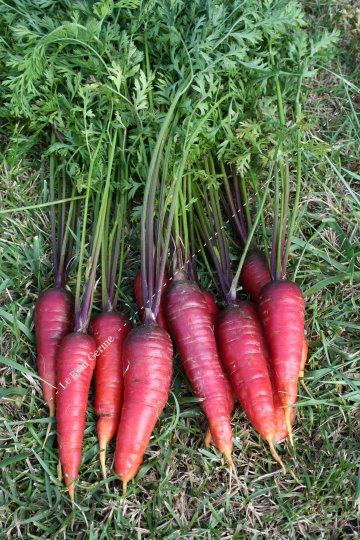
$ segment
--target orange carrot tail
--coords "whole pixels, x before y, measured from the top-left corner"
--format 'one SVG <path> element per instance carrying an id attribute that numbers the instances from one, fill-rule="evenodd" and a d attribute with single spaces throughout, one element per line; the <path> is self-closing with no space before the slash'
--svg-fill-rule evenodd
<path id="1" fill-rule="evenodd" d="M 106 471 L 106 454 L 107 444 L 103 445 L 100 445 L 100 450 L 99 457 L 101 468 L 103 478 L 106 479 L 107 476 Z"/>
<path id="2" fill-rule="evenodd" d="M 276 450 L 274 445 L 272 441 L 270 440 L 266 442 L 268 442 L 270 450 L 272 456 L 275 460 L 281 466 L 284 473 L 286 473 L 286 469 L 284 464 Z"/>
<path id="3" fill-rule="evenodd" d="M 210 428 L 208 428 L 206 433 L 205 440 L 205 444 L 206 448 L 210 448 L 209 447 L 211 443 L 212 439 Z"/>
<path id="4" fill-rule="evenodd" d="M 231 453 L 231 449 L 228 451 L 223 451 L 223 453 L 224 455 L 227 460 L 230 470 L 235 470 L 235 466 L 233 461 Z"/>
<path id="5" fill-rule="evenodd" d="M 75 496 L 75 484 L 73 481 L 71 484 L 67 486 L 69 496 L 71 501 L 74 502 Z"/>
<path id="6" fill-rule="evenodd" d="M 55 417 L 55 404 L 52 400 L 49 405 L 49 417 L 51 418 Z M 52 422 L 49 422 L 46 433 L 44 442 L 42 446 L 42 449 L 44 449 L 48 438 L 49 437 L 52 425 Z"/>
<path id="7" fill-rule="evenodd" d="M 127 487 L 128 482 L 125 480 L 124 479 L 122 486 L 123 497 L 126 497 Z"/>
<path id="8" fill-rule="evenodd" d="M 286 407 L 284 412 L 285 418 L 285 422 L 288 433 L 290 443 L 293 448 L 294 446 L 294 442 L 292 432 L 291 413 L 291 407 Z"/>

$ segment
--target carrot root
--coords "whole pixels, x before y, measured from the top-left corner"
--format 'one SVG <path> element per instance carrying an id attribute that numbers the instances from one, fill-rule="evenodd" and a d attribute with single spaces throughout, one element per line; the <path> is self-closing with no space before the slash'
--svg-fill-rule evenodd
<path id="1" fill-rule="evenodd" d="M 106 454 L 107 444 L 103 445 L 100 445 L 100 450 L 99 457 L 102 474 L 104 479 L 108 478 L 107 477 L 106 470 Z"/>
<path id="2" fill-rule="evenodd" d="M 69 497 L 72 502 L 74 502 L 75 496 L 75 484 L 72 482 L 71 484 L 67 486 Z"/>
<path id="3" fill-rule="evenodd" d="M 294 442 L 292 432 L 291 413 L 291 408 L 289 407 L 287 408 L 286 408 L 284 413 L 285 417 L 285 422 L 288 433 L 290 443 L 293 448 L 294 446 Z"/>
<path id="4" fill-rule="evenodd" d="M 205 444 L 206 448 L 210 448 L 209 447 L 211 443 L 212 439 L 210 428 L 208 428 L 206 433 L 205 440 Z"/>
<path id="5" fill-rule="evenodd" d="M 284 464 L 276 450 L 274 445 L 272 441 L 267 441 L 269 445 L 271 455 L 275 460 L 282 468 L 283 472 L 286 473 L 286 469 Z"/>

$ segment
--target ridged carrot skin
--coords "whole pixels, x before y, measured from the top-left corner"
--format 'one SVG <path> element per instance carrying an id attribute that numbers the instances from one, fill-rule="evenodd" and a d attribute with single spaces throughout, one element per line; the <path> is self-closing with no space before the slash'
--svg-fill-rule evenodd
<path id="1" fill-rule="evenodd" d="M 95 366 L 95 358 L 96 343 L 93 337 L 79 332 L 74 332 L 64 337 L 57 355 L 57 386 L 58 390 L 56 415 L 57 423 L 59 455 L 66 484 L 71 499 L 74 499 L 75 485 L 73 481 L 77 479 L 82 455 L 81 450 L 85 426 L 90 384 Z"/>
<path id="2" fill-rule="evenodd" d="M 210 292 L 206 291 L 202 291 L 204 297 L 206 301 L 211 318 L 213 326 L 214 326 L 216 318 L 220 310 L 220 309 L 214 297 Z M 235 402 L 235 398 L 234 393 L 229 380 L 228 376 L 220 358 L 220 362 L 222 369 L 225 381 L 228 406 L 230 416 L 234 408 Z M 210 429 L 208 429 L 206 434 L 205 441 L 205 446 L 209 447 L 212 439 Z"/>
<path id="3" fill-rule="evenodd" d="M 55 416 L 56 388 L 56 355 L 62 339 L 74 328 L 74 299 L 71 293 L 62 288 L 52 288 L 40 294 L 35 307 L 35 327 L 38 363 L 38 374 L 47 382 L 42 382 L 43 395 L 50 412 L 50 416 Z"/>
<path id="4" fill-rule="evenodd" d="M 98 417 L 97 428 L 100 451 L 100 456 L 103 472 L 105 472 L 105 454 L 106 448 L 111 439 L 116 435 L 119 424 L 123 399 L 123 350 L 124 342 L 131 329 L 131 323 L 125 315 L 112 311 L 101 313 L 92 320 L 88 333 L 94 336 L 98 353 L 94 375 L 95 385 L 95 412 Z"/>
<path id="5" fill-rule="evenodd" d="M 253 251 L 247 256 L 240 276 L 240 282 L 245 290 L 250 296 L 253 301 L 258 302 L 261 289 L 272 280 L 267 265 L 266 259 L 264 255 L 257 251 Z"/>
<path id="6" fill-rule="evenodd" d="M 158 325 L 144 325 L 131 330 L 124 343 L 124 400 L 116 442 L 115 461 L 115 470 L 123 484 L 124 492 L 128 482 L 136 476 L 143 460 L 144 453 L 149 443 L 152 432 L 159 417 L 167 402 L 171 383 L 173 350 L 171 339 L 168 333 Z"/>
<path id="7" fill-rule="evenodd" d="M 208 420 L 211 435 L 215 445 L 225 456 L 231 465 L 231 455 L 233 444 L 233 440 L 226 383 L 218 355 L 211 317 L 206 301 L 199 287 L 194 283 L 177 276 L 168 287 L 166 295 L 166 305 L 168 322 L 187 376 L 197 397 L 202 398 L 201 405 Z"/>
<path id="8" fill-rule="evenodd" d="M 169 276 L 165 274 L 164 277 L 161 295 L 161 299 L 160 303 L 159 312 L 157 318 L 157 322 L 160 327 L 169 332 L 166 316 L 164 302 L 164 297 L 166 289 L 170 281 Z M 135 275 L 134 285 L 135 297 L 138 308 L 142 322 L 144 319 L 145 310 L 144 308 L 142 296 L 142 286 L 141 273 L 140 271 Z"/>
<path id="9" fill-rule="evenodd" d="M 206 301 L 211 318 L 213 326 L 214 326 L 215 322 L 217 316 L 220 311 L 220 309 L 214 297 L 210 292 L 206 291 L 201 291 Z M 233 391 L 228 376 L 224 367 L 221 361 L 221 356 L 220 359 L 220 365 L 221 365 L 225 381 L 226 387 L 227 398 L 229 407 L 229 414 L 231 414 L 233 410 L 235 402 L 234 392 Z"/>
<path id="10" fill-rule="evenodd" d="M 304 314 L 305 310 L 304 299 L 300 289 L 295 283 L 284 280 L 282 281 L 274 281 L 264 287 L 261 291 L 259 299 L 259 310 L 271 356 L 275 383 L 279 393 L 280 400 L 285 409 L 285 419 L 291 441 L 291 406 L 297 402 L 297 389 L 304 342 Z"/>
<path id="11" fill-rule="evenodd" d="M 256 431 L 268 442 L 274 441 L 275 433 L 275 418 L 272 387 L 266 358 L 264 354 L 261 334 L 262 332 L 261 322 L 257 313 L 256 307 L 252 302 L 244 301 L 235 306 L 228 306 L 221 311 L 216 321 L 215 330 L 219 351 L 234 390 L 245 412 Z"/>

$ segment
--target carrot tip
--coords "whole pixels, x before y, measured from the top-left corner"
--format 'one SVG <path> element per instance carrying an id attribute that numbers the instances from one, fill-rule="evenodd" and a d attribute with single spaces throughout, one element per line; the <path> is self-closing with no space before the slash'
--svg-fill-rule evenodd
<path id="1" fill-rule="evenodd" d="M 125 480 L 123 480 L 123 495 L 125 498 L 127 490 L 127 486 L 128 482 Z"/>
<path id="2" fill-rule="evenodd" d="M 69 496 L 71 501 L 74 502 L 75 494 L 75 484 L 73 483 L 68 486 L 68 490 Z"/>
<path id="3" fill-rule="evenodd" d="M 106 445 L 102 448 L 100 448 L 100 452 L 99 456 L 102 474 L 104 479 L 106 479 L 107 476 L 106 471 Z"/>
<path id="4" fill-rule="evenodd" d="M 231 454 L 231 450 L 228 450 L 223 452 L 226 459 L 227 459 L 228 463 L 230 469 L 235 469 L 234 463 Z"/>
<path id="5" fill-rule="evenodd" d="M 268 442 L 270 449 L 271 454 L 272 456 L 275 460 L 282 468 L 283 472 L 286 473 L 286 469 L 284 464 L 276 450 L 272 441 L 268 441 Z"/>
<path id="6" fill-rule="evenodd" d="M 289 407 L 285 409 L 285 422 L 288 433 L 290 443 L 293 448 L 294 446 L 294 442 L 292 433 L 291 416 L 291 407 L 290 409 Z"/>
<path id="7" fill-rule="evenodd" d="M 44 449 L 48 438 L 50 433 L 52 424 L 50 422 L 47 427 L 47 429 L 44 441 L 42 447 L 42 449 Z"/>
<path id="8" fill-rule="evenodd" d="M 205 444 L 206 448 L 210 448 L 209 447 L 211 443 L 212 439 L 210 428 L 208 428 L 206 433 L 205 440 Z"/>

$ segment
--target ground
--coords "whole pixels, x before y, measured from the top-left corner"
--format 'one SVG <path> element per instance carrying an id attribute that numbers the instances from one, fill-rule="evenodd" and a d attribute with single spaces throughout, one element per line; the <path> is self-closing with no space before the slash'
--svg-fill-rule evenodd
<path id="1" fill-rule="evenodd" d="M 289 273 L 301 286 L 306 298 L 306 328 L 310 351 L 304 385 L 299 388 L 300 395 L 295 433 L 295 451 L 284 445 L 280 448 L 288 470 L 285 475 L 273 461 L 265 444 L 250 427 L 243 412 L 237 406 L 233 419 L 235 439 L 234 460 L 237 474 L 230 472 L 218 452 L 204 447 L 205 420 L 186 382 L 177 357 L 170 400 L 156 428 L 140 474 L 129 487 L 126 499 L 121 498 L 120 484 L 112 474 L 113 444 L 108 451 L 109 479 L 102 481 L 97 456 L 98 450 L 91 394 L 76 504 L 72 506 L 56 475 L 57 453 L 53 446 L 54 430 L 43 450 L 47 419 L 35 366 L 33 310 L 38 291 L 51 283 L 48 243 L 48 216 L 43 210 L 13 211 L 0 216 L 0 345 L 1 451 L 0 538 L 44 538 L 229 539 L 353 539 L 359 534 L 357 514 L 360 502 L 359 451 L 359 378 L 358 373 L 360 342 L 359 305 L 360 294 L 359 189 L 359 121 L 356 113 L 359 103 L 359 13 L 354 2 L 337 2 L 306 2 L 308 16 L 315 28 L 337 26 L 341 32 L 341 40 L 336 58 L 328 70 L 321 70 L 309 90 L 306 111 L 309 118 L 316 117 L 317 132 L 312 135 L 328 145 L 326 156 L 308 152 L 305 158 L 299 224 L 294 237 Z M 11 143 L 12 150 L 1 163 L 1 210 L 31 205 L 38 200 L 40 177 L 37 163 L 17 161 L 16 145 Z M 135 313 L 132 291 L 132 279 L 137 269 L 137 259 L 129 256 L 124 294 L 131 316 Z M 135 232 L 129 241 L 137 248 Z"/>

